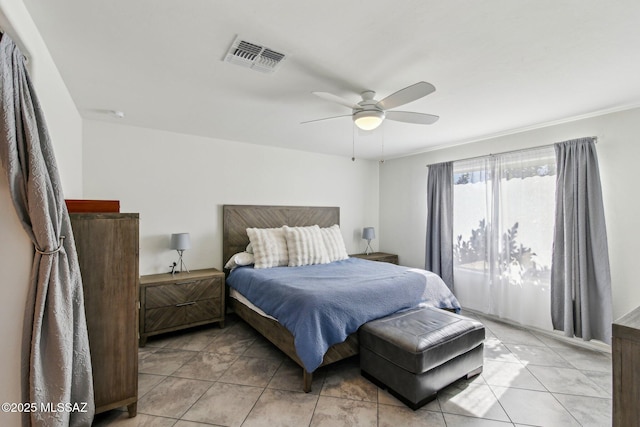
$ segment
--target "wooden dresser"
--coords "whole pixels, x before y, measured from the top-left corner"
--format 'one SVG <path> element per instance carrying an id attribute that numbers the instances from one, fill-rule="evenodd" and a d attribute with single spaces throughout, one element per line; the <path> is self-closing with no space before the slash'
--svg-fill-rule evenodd
<path id="1" fill-rule="evenodd" d="M 181 273 L 171 274 L 167 273 L 141 276 L 140 281 L 140 346 L 144 346 L 148 337 L 154 335 L 219 321 L 220 327 L 224 327 L 225 299 L 224 273 L 214 268 Z"/>
<path id="2" fill-rule="evenodd" d="M 640 306 L 614 322 L 612 326 L 612 358 L 613 380 L 613 427 L 619 427 L 636 426 L 640 424 Z"/>
<path id="3" fill-rule="evenodd" d="M 104 213 L 71 213 L 70 217 L 75 240 L 83 283 L 86 315 L 92 363 L 96 414 L 127 405 L 130 418 L 136 415 L 138 395 L 138 370 L 137 325 L 138 297 L 139 219 L 138 214 Z"/>
<path id="4" fill-rule="evenodd" d="M 399 264 L 398 255 L 381 252 L 373 252 L 369 254 L 362 253 L 358 254 L 351 254 L 348 256 L 353 257 L 360 258 L 375 261 L 392 263 L 398 265 Z"/>

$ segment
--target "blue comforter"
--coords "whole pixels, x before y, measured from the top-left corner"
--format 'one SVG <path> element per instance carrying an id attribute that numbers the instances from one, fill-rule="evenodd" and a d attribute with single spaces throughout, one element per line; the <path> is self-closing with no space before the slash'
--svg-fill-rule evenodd
<path id="1" fill-rule="evenodd" d="M 459 303 L 438 275 L 427 271 L 355 258 L 344 260 L 326 264 L 297 267 L 281 267 L 262 269 L 247 267 L 236 268 L 229 275 L 227 283 L 266 313 L 274 317 L 293 334 L 297 353 L 307 371 L 312 372 L 321 365 L 325 353 L 330 346 L 342 342 L 365 322 L 421 305 L 460 310 Z"/>

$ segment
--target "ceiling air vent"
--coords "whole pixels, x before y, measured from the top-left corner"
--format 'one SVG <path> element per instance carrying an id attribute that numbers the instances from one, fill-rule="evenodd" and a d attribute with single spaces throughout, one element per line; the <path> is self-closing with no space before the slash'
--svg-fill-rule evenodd
<path id="1" fill-rule="evenodd" d="M 274 72 L 285 58 L 285 54 L 267 48 L 241 39 L 236 37 L 225 57 L 225 61 L 263 72 L 268 73 Z"/>

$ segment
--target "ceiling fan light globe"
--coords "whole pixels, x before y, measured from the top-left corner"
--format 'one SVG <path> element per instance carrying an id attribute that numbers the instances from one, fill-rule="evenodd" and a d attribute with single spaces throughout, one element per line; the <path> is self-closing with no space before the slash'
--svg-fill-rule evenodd
<path id="1" fill-rule="evenodd" d="M 353 115 L 353 119 L 357 127 L 365 131 L 372 130 L 376 129 L 382 122 L 385 117 L 384 111 L 377 111 L 364 111 L 358 112 Z"/>

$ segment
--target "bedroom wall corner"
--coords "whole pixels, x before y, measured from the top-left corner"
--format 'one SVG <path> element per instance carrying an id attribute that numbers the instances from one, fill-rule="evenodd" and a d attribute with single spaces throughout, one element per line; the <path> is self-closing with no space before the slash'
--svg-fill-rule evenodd
<path id="1" fill-rule="evenodd" d="M 67 198 L 81 198 L 83 190 L 82 159 L 82 119 L 79 112 L 45 43 L 23 2 L 18 0 L 0 0 L 0 23 L 9 27 L 7 32 L 28 57 L 28 71 L 36 90 L 36 94 L 43 109 L 46 122 L 52 142 L 64 191 Z"/>
<path id="2" fill-rule="evenodd" d="M 405 158 L 385 161 L 380 168 L 380 243 L 386 252 L 398 254 L 401 265 L 424 268 L 425 262 L 425 255 L 427 170 L 423 159 L 419 156 L 411 156 Z"/>

